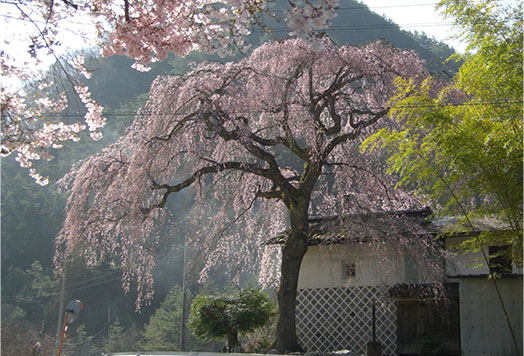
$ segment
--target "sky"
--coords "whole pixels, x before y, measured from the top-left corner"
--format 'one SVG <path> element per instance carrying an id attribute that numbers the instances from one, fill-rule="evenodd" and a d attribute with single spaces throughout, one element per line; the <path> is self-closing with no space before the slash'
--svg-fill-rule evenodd
<path id="1" fill-rule="evenodd" d="M 433 37 L 449 45 L 459 52 L 464 52 L 466 45 L 458 40 L 451 39 L 453 32 L 453 28 L 449 20 L 446 19 L 435 10 L 436 1 L 425 0 L 359 0 L 368 6 L 371 10 L 380 15 L 387 17 L 400 26 L 402 29 L 413 32 L 414 31 L 425 32 L 429 37 Z"/>

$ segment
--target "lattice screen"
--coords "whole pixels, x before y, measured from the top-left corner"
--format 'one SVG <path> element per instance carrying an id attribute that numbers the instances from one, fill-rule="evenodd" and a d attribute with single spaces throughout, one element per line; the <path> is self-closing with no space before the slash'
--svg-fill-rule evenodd
<path id="1" fill-rule="evenodd" d="M 383 298 L 385 289 L 378 287 L 350 287 L 348 288 L 333 288 L 303 289 L 298 291 L 296 315 L 297 330 L 300 342 L 308 351 L 315 351 L 326 352 L 345 349 L 359 353 L 365 353 L 367 342 L 372 341 L 372 304 L 378 302 L 376 309 L 376 340 L 382 343 L 383 355 L 396 355 L 396 306 Z"/>

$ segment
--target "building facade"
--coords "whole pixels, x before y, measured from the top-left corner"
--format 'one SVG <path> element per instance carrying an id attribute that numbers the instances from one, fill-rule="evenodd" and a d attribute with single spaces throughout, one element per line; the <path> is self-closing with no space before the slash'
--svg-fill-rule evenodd
<path id="1" fill-rule="evenodd" d="M 381 342 L 383 356 L 424 354 L 457 355 L 516 355 L 515 344 L 521 345 L 518 353 L 522 354 L 522 271 L 510 263 L 494 281 L 488 277 L 491 272 L 480 251 L 466 254 L 455 254 L 456 246 L 476 233 L 435 236 L 442 231 L 442 222 L 428 220 L 429 212 L 425 211 L 401 212 L 393 214 L 352 217 L 343 221 L 333 218 L 316 220 L 311 223 L 309 245 L 300 270 L 296 312 L 297 333 L 301 344 L 306 350 L 326 352 L 344 349 L 363 354 L 369 341 Z M 505 314 L 496 292 L 495 282 L 504 300 Z M 283 235 L 274 239 L 269 243 L 280 243 L 285 239 Z M 508 319 L 513 328 L 513 337 L 508 326 Z M 490 250 L 486 248 L 486 256 L 490 256 Z"/>

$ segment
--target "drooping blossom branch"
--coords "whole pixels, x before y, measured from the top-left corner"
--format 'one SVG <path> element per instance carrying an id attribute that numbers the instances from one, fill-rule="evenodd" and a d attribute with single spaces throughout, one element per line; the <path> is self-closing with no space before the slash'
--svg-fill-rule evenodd
<path id="1" fill-rule="evenodd" d="M 61 118 L 60 113 L 67 107 L 67 99 L 64 86 L 42 72 L 43 61 L 47 56 L 54 60 L 60 75 L 87 110 L 85 121 L 90 130 L 92 139 L 101 139 L 100 128 L 104 126 L 105 120 L 102 116 L 102 109 L 91 96 L 87 88 L 83 85 L 66 69 L 63 59 L 59 57 L 56 51 L 59 46 L 58 34 L 60 22 L 72 16 L 71 10 L 76 8 L 69 2 L 64 9 L 64 4 L 56 2 L 42 2 L 14 1 L 0 4 L 3 8 L 7 8 L 19 16 L 5 16 L 9 19 L 25 23 L 24 31 L 20 42 L 12 43 L 10 39 L 4 37 L 4 48 L 0 53 L 0 77 L 2 81 L 0 88 L 1 132 L 1 155 L 6 156 L 16 152 L 16 159 L 22 167 L 28 168 L 30 176 L 34 178 L 38 184 L 44 185 L 48 184 L 48 179 L 40 175 L 33 166 L 33 161 L 41 159 L 46 160 L 52 159 L 52 149 L 61 148 L 64 141 L 79 141 L 78 133 L 87 127 L 81 122 L 71 123 Z M 90 74 L 83 65 L 84 58 L 79 56 L 73 60 L 73 66 L 87 78 Z M 27 45 L 26 59 L 24 53 L 16 52 L 22 43 Z M 10 54 L 10 49 L 15 51 Z"/>

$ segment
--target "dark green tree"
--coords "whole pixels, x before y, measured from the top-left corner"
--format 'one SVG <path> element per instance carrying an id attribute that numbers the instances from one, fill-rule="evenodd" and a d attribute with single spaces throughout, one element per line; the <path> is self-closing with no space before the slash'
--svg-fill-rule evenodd
<path id="1" fill-rule="evenodd" d="M 145 328 L 143 334 L 144 340 L 142 344 L 144 350 L 169 351 L 179 350 L 180 338 L 180 331 L 182 299 L 182 290 L 178 287 L 174 287 L 168 294 L 160 306 L 151 317 L 149 323 Z"/>
<path id="2" fill-rule="evenodd" d="M 179 286 L 175 286 L 170 291 L 151 317 L 142 334 L 142 339 L 135 348 L 144 350 L 167 351 L 176 351 L 180 350 L 181 311 L 182 311 L 182 290 Z M 188 350 L 211 351 L 216 351 L 219 347 L 216 342 L 204 342 L 198 339 L 192 333 L 186 333 L 186 346 Z M 191 301 L 191 295 L 188 295 L 188 300 Z M 122 334 L 127 334 L 127 331 Z"/>
<path id="3" fill-rule="evenodd" d="M 263 293 L 255 289 L 242 289 L 230 295 L 226 295 L 214 296 L 201 294 L 195 297 L 191 306 L 191 311 L 189 321 L 189 325 L 193 329 L 196 336 L 208 340 L 226 337 L 228 351 L 230 352 L 239 345 L 239 334 L 245 334 L 265 325 L 270 320 L 274 306 L 271 300 Z"/>
<path id="4" fill-rule="evenodd" d="M 109 326 L 109 352 L 128 352 L 141 350 L 140 341 L 143 336 L 139 328 L 132 322 L 126 324 L 119 321 L 121 320 L 117 318 L 114 323 Z"/>
<path id="5" fill-rule="evenodd" d="M 37 323 L 44 321 L 50 322 L 49 316 L 55 316 L 49 314 L 54 297 L 57 291 L 57 284 L 53 277 L 52 271 L 48 268 L 44 269 L 39 261 L 35 260 L 32 264 L 30 269 L 24 270 L 18 267 L 12 265 L 9 267 L 5 283 L 10 287 L 7 289 L 2 289 L 2 321 L 7 320 L 19 320 L 34 321 Z"/>

